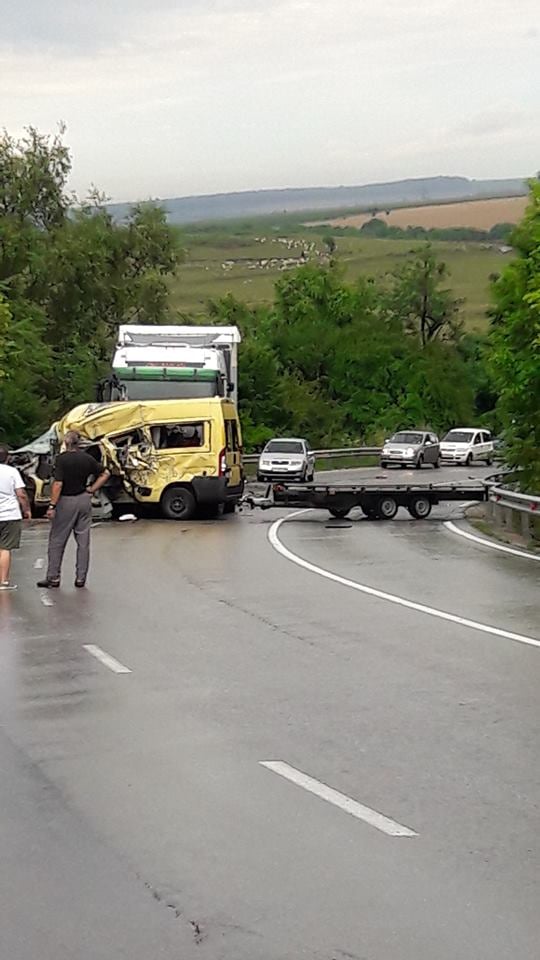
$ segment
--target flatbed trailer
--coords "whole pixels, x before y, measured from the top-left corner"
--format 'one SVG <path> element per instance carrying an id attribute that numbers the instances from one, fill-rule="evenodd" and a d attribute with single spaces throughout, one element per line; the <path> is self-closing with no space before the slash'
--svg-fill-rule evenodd
<path id="1" fill-rule="evenodd" d="M 475 501 L 482 502 L 487 500 L 489 486 L 484 483 L 464 484 L 391 484 L 379 485 L 372 483 L 346 484 L 314 482 L 305 484 L 279 483 L 269 486 L 263 497 L 248 491 L 243 500 L 245 505 L 267 509 L 277 507 L 295 509 L 326 509 L 334 518 L 345 518 L 354 507 L 360 507 L 367 519 L 392 519 L 400 507 L 405 507 L 414 519 L 427 519 L 434 504 L 447 501 Z"/>

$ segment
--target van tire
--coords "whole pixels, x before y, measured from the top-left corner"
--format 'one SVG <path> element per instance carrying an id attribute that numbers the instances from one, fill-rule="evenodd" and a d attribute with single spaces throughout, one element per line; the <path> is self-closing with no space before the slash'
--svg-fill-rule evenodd
<path id="1" fill-rule="evenodd" d="M 164 516 L 168 519 L 185 521 L 192 519 L 196 511 L 196 501 L 194 495 L 188 488 L 180 486 L 171 486 L 165 490 L 161 498 L 161 510 Z"/>

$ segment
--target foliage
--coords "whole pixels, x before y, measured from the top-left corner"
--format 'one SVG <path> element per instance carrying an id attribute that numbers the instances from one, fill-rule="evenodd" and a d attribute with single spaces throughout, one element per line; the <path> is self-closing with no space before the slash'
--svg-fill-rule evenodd
<path id="1" fill-rule="evenodd" d="M 430 241 L 436 240 L 447 241 L 499 242 L 508 243 L 515 225 L 508 223 L 497 223 L 487 230 L 471 227 L 435 227 L 409 226 L 404 228 L 389 223 L 381 218 L 375 216 L 365 221 L 360 228 L 350 227 L 335 228 L 336 232 L 352 235 L 359 234 L 363 237 L 394 239 L 414 239 Z"/>
<path id="2" fill-rule="evenodd" d="M 427 245 L 417 251 L 414 259 L 404 265 L 402 269 L 394 276 L 390 293 L 390 306 L 395 315 L 402 318 L 407 332 L 418 337 L 422 346 L 436 339 L 456 341 L 461 333 L 462 323 L 459 314 L 461 301 L 453 297 L 449 290 L 441 288 L 441 284 L 448 277 L 446 264 L 437 261 L 430 246 Z"/>
<path id="3" fill-rule="evenodd" d="M 280 278 L 276 286 L 274 305 L 268 308 L 249 307 L 230 296 L 212 305 L 214 320 L 238 323 L 244 335 L 240 355 L 240 406 L 247 447 L 257 447 L 275 433 L 306 435 L 315 446 L 334 445 L 351 441 L 375 441 L 399 427 L 425 425 L 439 431 L 474 418 L 474 401 L 479 374 L 476 354 L 461 350 L 461 337 L 451 296 L 438 287 L 445 273 L 428 260 L 433 282 L 430 294 L 442 312 L 449 332 L 446 338 L 434 334 L 423 342 L 406 305 L 415 279 L 422 291 L 423 271 L 399 273 L 388 282 L 362 278 L 355 284 L 347 284 L 337 263 L 326 268 L 309 264 Z"/>
<path id="4" fill-rule="evenodd" d="M 499 411 L 505 430 L 507 457 L 510 466 L 521 470 L 523 486 L 536 492 L 540 491 L 540 182 L 531 182 L 530 201 L 523 220 L 513 234 L 512 241 L 518 256 L 504 271 L 494 285 L 495 304 L 492 316 L 493 367 L 500 392 Z"/>
<path id="5" fill-rule="evenodd" d="M 55 137 L 44 137 L 31 128 L 20 141 L 5 134 L 0 139 L 0 372 L 0 437 L 16 444 L 33 437 L 50 423 L 50 419 L 77 402 L 94 399 L 96 382 L 104 371 L 111 353 L 114 331 L 121 322 L 157 323 L 168 320 L 167 276 L 173 273 L 181 255 L 177 239 L 167 224 L 164 211 L 150 204 L 133 207 L 125 223 L 116 224 L 104 206 L 104 198 L 95 192 L 75 208 L 65 188 L 71 165 L 70 154 L 62 139 L 63 130 Z"/>

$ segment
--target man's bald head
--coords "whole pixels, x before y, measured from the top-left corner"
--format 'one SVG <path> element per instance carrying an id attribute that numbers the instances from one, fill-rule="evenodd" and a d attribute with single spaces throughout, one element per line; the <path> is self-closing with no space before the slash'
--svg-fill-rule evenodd
<path id="1" fill-rule="evenodd" d="M 67 450 L 74 450 L 78 449 L 80 445 L 81 437 L 78 431 L 70 430 L 65 433 L 64 439 L 64 443 Z"/>

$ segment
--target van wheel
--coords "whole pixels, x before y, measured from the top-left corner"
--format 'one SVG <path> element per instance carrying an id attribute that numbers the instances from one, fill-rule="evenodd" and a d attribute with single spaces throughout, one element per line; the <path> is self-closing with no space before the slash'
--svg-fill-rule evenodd
<path id="1" fill-rule="evenodd" d="M 493 459 L 491 456 L 486 459 L 486 462 L 489 467 L 490 466 L 493 464 Z"/>
<path id="2" fill-rule="evenodd" d="M 174 486 L 167 489 L 163 494 L 161 500 L 161 509 L 163 514 L 167 519 L 180 520 L 190 520 L 195 515 L 196 509 L 196 501 L 194 495 L 189 489 L 179 486 Z"/>
<path id="3" fill-rule="evenodd" d="M 408 510 L 411 516 L 416 519 L 426 519 L 430 514 L 432 507 L 430 500 L 426 497 L 418 496 L 412 500 L 408 507 Z"/>

